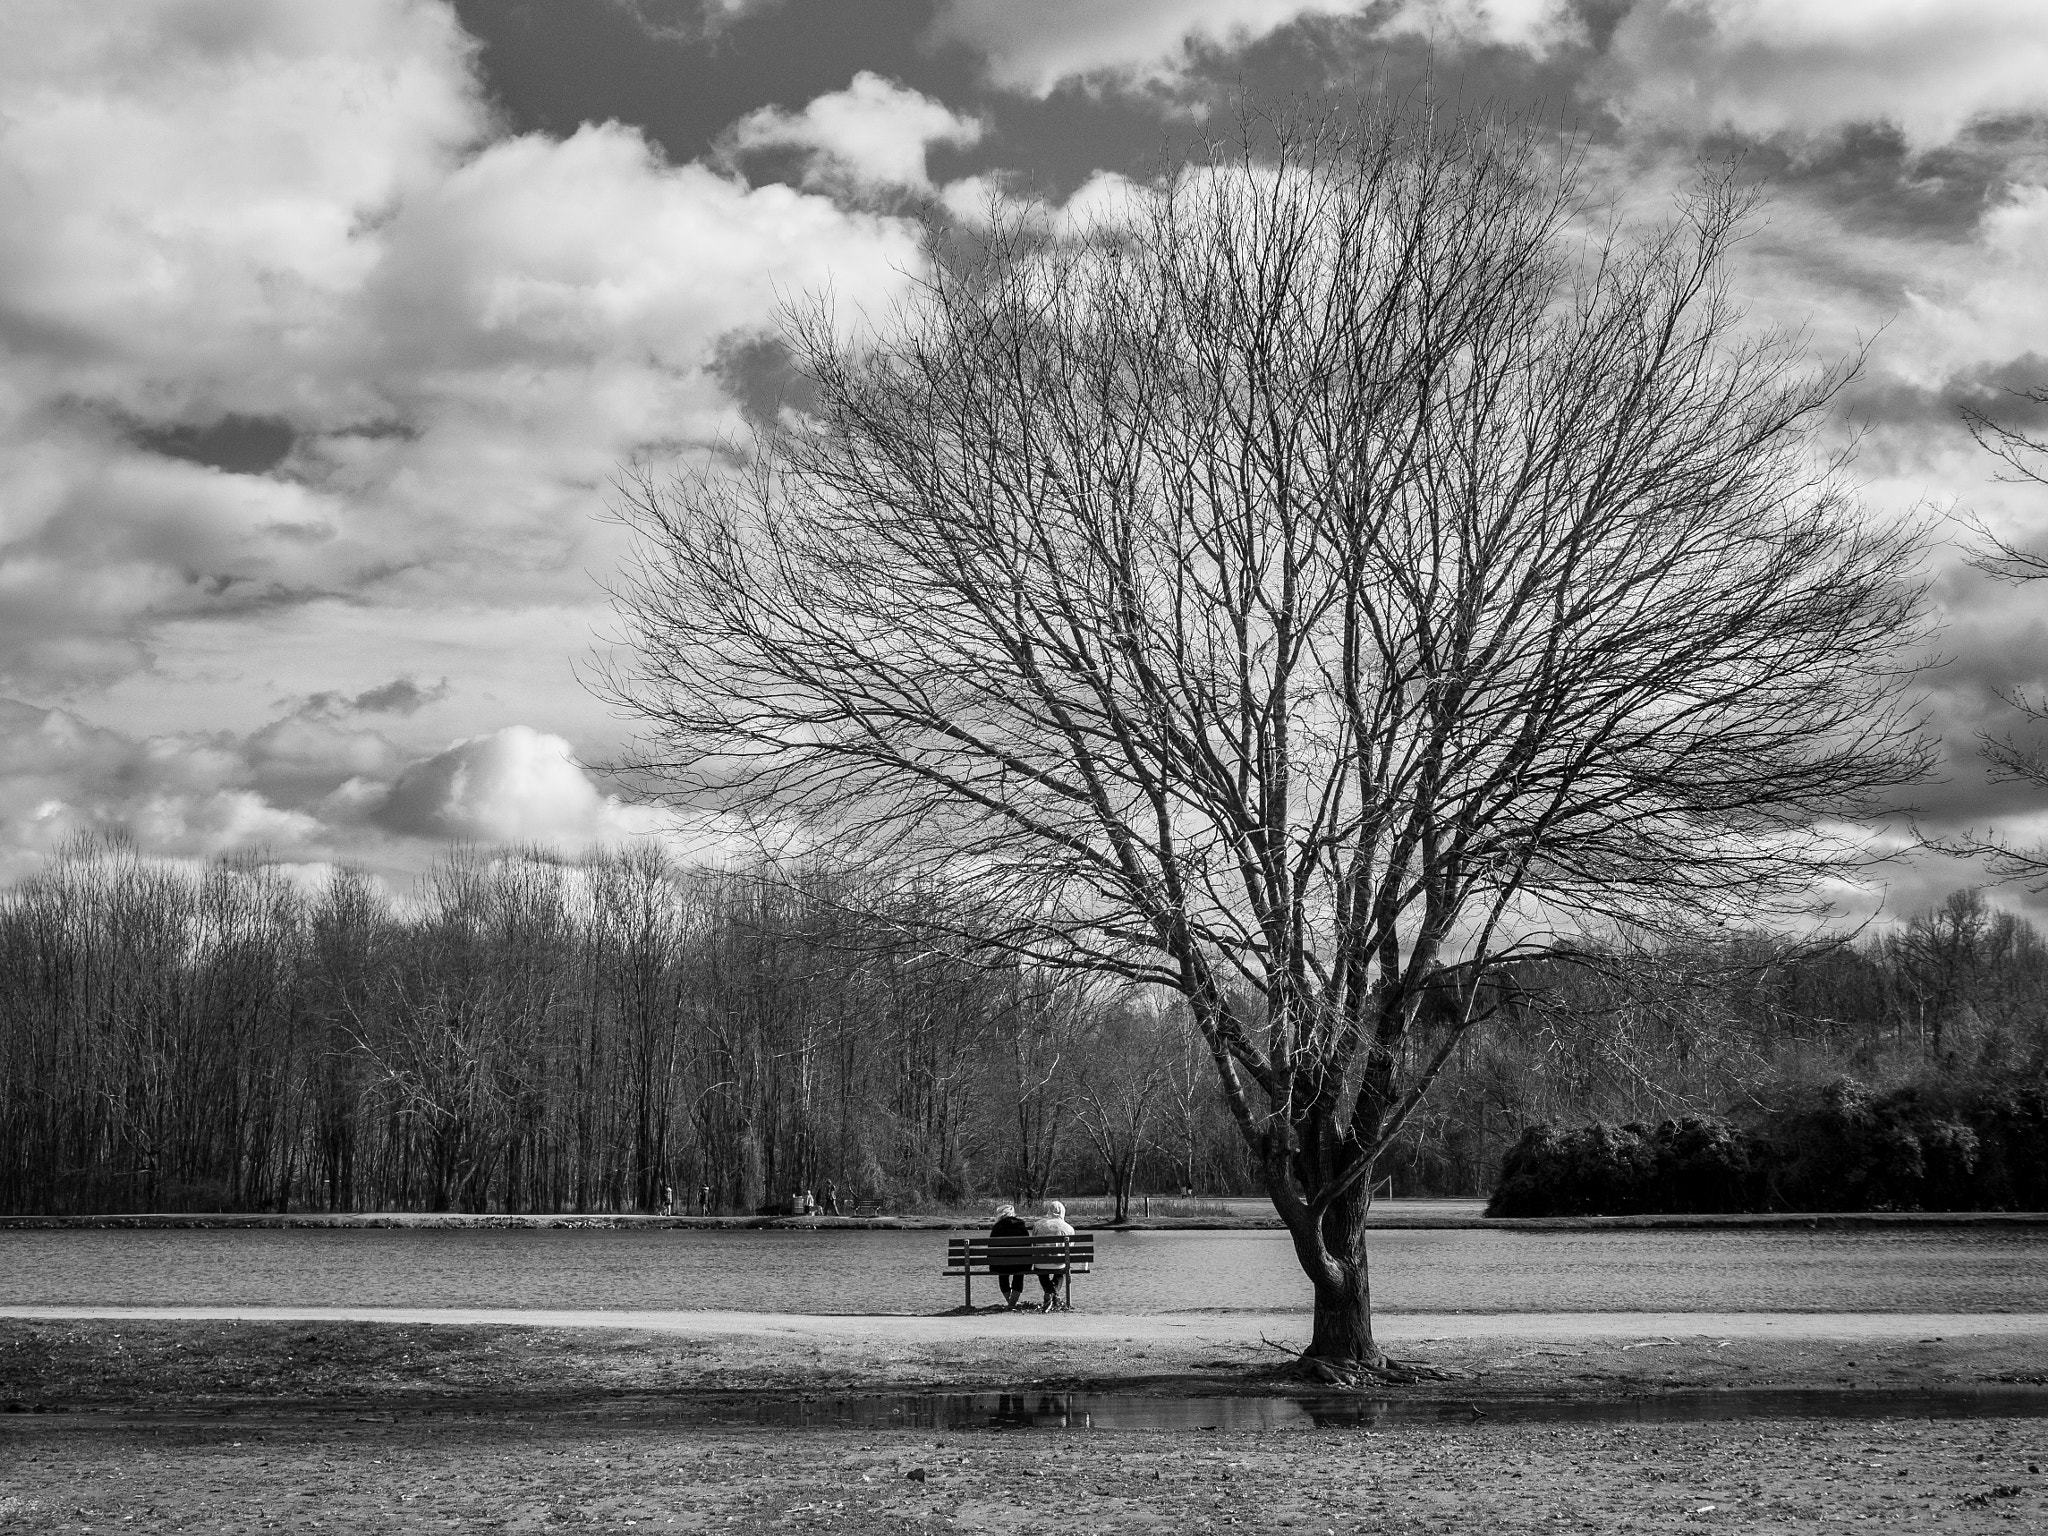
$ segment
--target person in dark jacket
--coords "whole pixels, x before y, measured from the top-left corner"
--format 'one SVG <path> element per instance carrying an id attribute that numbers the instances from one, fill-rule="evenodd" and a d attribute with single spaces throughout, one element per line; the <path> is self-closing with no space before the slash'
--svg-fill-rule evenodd
<path id="1" fill-rule="evenodd" d="M 992 1259 L 990 1269 L 997 1277 L 1008 1310 L 1016 1310 L 1020 1303 L 1026 1276 L 1031 1270 L 1028 1254 L 1020 1254 L 1015 1259 L 1001 1258 Z M 997 1208 L 994 1223 L 989 1234 L 991 1238 L 1028 1238 L 1031 1234 L 1030 1225 L 1020 1218 L 1012 1205 L 1004 1204 Z"/>

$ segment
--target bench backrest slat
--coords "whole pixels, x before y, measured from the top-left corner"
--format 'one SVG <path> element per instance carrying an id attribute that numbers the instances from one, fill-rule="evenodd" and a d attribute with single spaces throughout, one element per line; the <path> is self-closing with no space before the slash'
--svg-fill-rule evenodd
<path id="1" fill-rule="evenodd" d="M 1093 1234 L 1079 1234 L 1070 1238 L 1058 1236 L 948 1239 L 949 1254 L 968 1253 L 978 1258 L 987 1255 L 1009 1256 L 1046 1251 L 1093 1252 Z"/>
<path id="2" fill-rule="evenodd" d="M 1070 1238 L 1054 1236 L 953 1238 L 948 1240 L 948 1273 L 970 1270 L 984 1271 L 993 1266 L 1022 1269 L 1067 1268 L 1089 1273 L 1094 1257 L 1093 1233 L 1083 1233 Z"/>

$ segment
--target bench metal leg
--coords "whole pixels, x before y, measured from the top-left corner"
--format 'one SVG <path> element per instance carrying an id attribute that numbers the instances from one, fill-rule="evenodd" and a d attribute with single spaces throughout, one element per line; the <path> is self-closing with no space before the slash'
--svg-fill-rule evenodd
<path id="1" fill-rule="evenodd" d="M 964 1276 L 965 1290 L 965 1306 L 967 1310 L 973 1310 L 972 1291 L 972 1277 L 971 1265 Z"/>

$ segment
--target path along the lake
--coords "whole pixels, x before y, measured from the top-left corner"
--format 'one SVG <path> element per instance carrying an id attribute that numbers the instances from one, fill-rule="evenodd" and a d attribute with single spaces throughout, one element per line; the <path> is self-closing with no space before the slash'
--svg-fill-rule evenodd
<path id="1" fill-rule="evenodd" d="M 1000 1312 L 945 1315 L 802 1314 L 735 1311 L 569 1310 L 304 1307 L 27 1307 L 0 1307 L 0 1318 L 39 1320 L 425 1324 L 633 1330 L 702 1338 L 758 1336 L 880 1345 L 930 1345 L 986 1336 L 995 1331 L 1021 1342 L 1099 1340 L 1172 1344 L 1257 1345 L 1262 1338 L 1284 1340 L 1306 1330 L 1303 1311 L 1150 1314 Z M 1387 1344 L 1509 1337 L 1532 1341 L 1703 1339 L 1812 1341 L 2048 1339 L 2048 1313 L 1752 1312 L 1520 1312 L 1512 1313 L 1386 1313 L 1374 1318 L 1376 1335 Z"/>

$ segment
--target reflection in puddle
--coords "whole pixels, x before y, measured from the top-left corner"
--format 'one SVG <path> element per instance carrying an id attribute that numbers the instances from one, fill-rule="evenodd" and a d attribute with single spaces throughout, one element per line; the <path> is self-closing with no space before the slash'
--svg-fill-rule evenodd
<path id="1" fill-rule="evenodd" d="M 1669 1392 L 1636 1398 L 1423 1400 L 1308 1393 L 1274 1396 L 1157 1397 L 1123 1394 L 1034 1392 L 854 1397 L 780 1401 L 759 1406 L 753 1421 L 784 1428 L 901 1428 L 956 1431 L 980 1428 L 1139 1430 L 1269 1430 L 1447 1423 L 1617 1422 L 1660 1423 L 1786 1417 L 1826 1419 L 2048 1417 L 2048 1387 L 2000 1386 L 1895 1391 L 1810 1389 Z"/>

